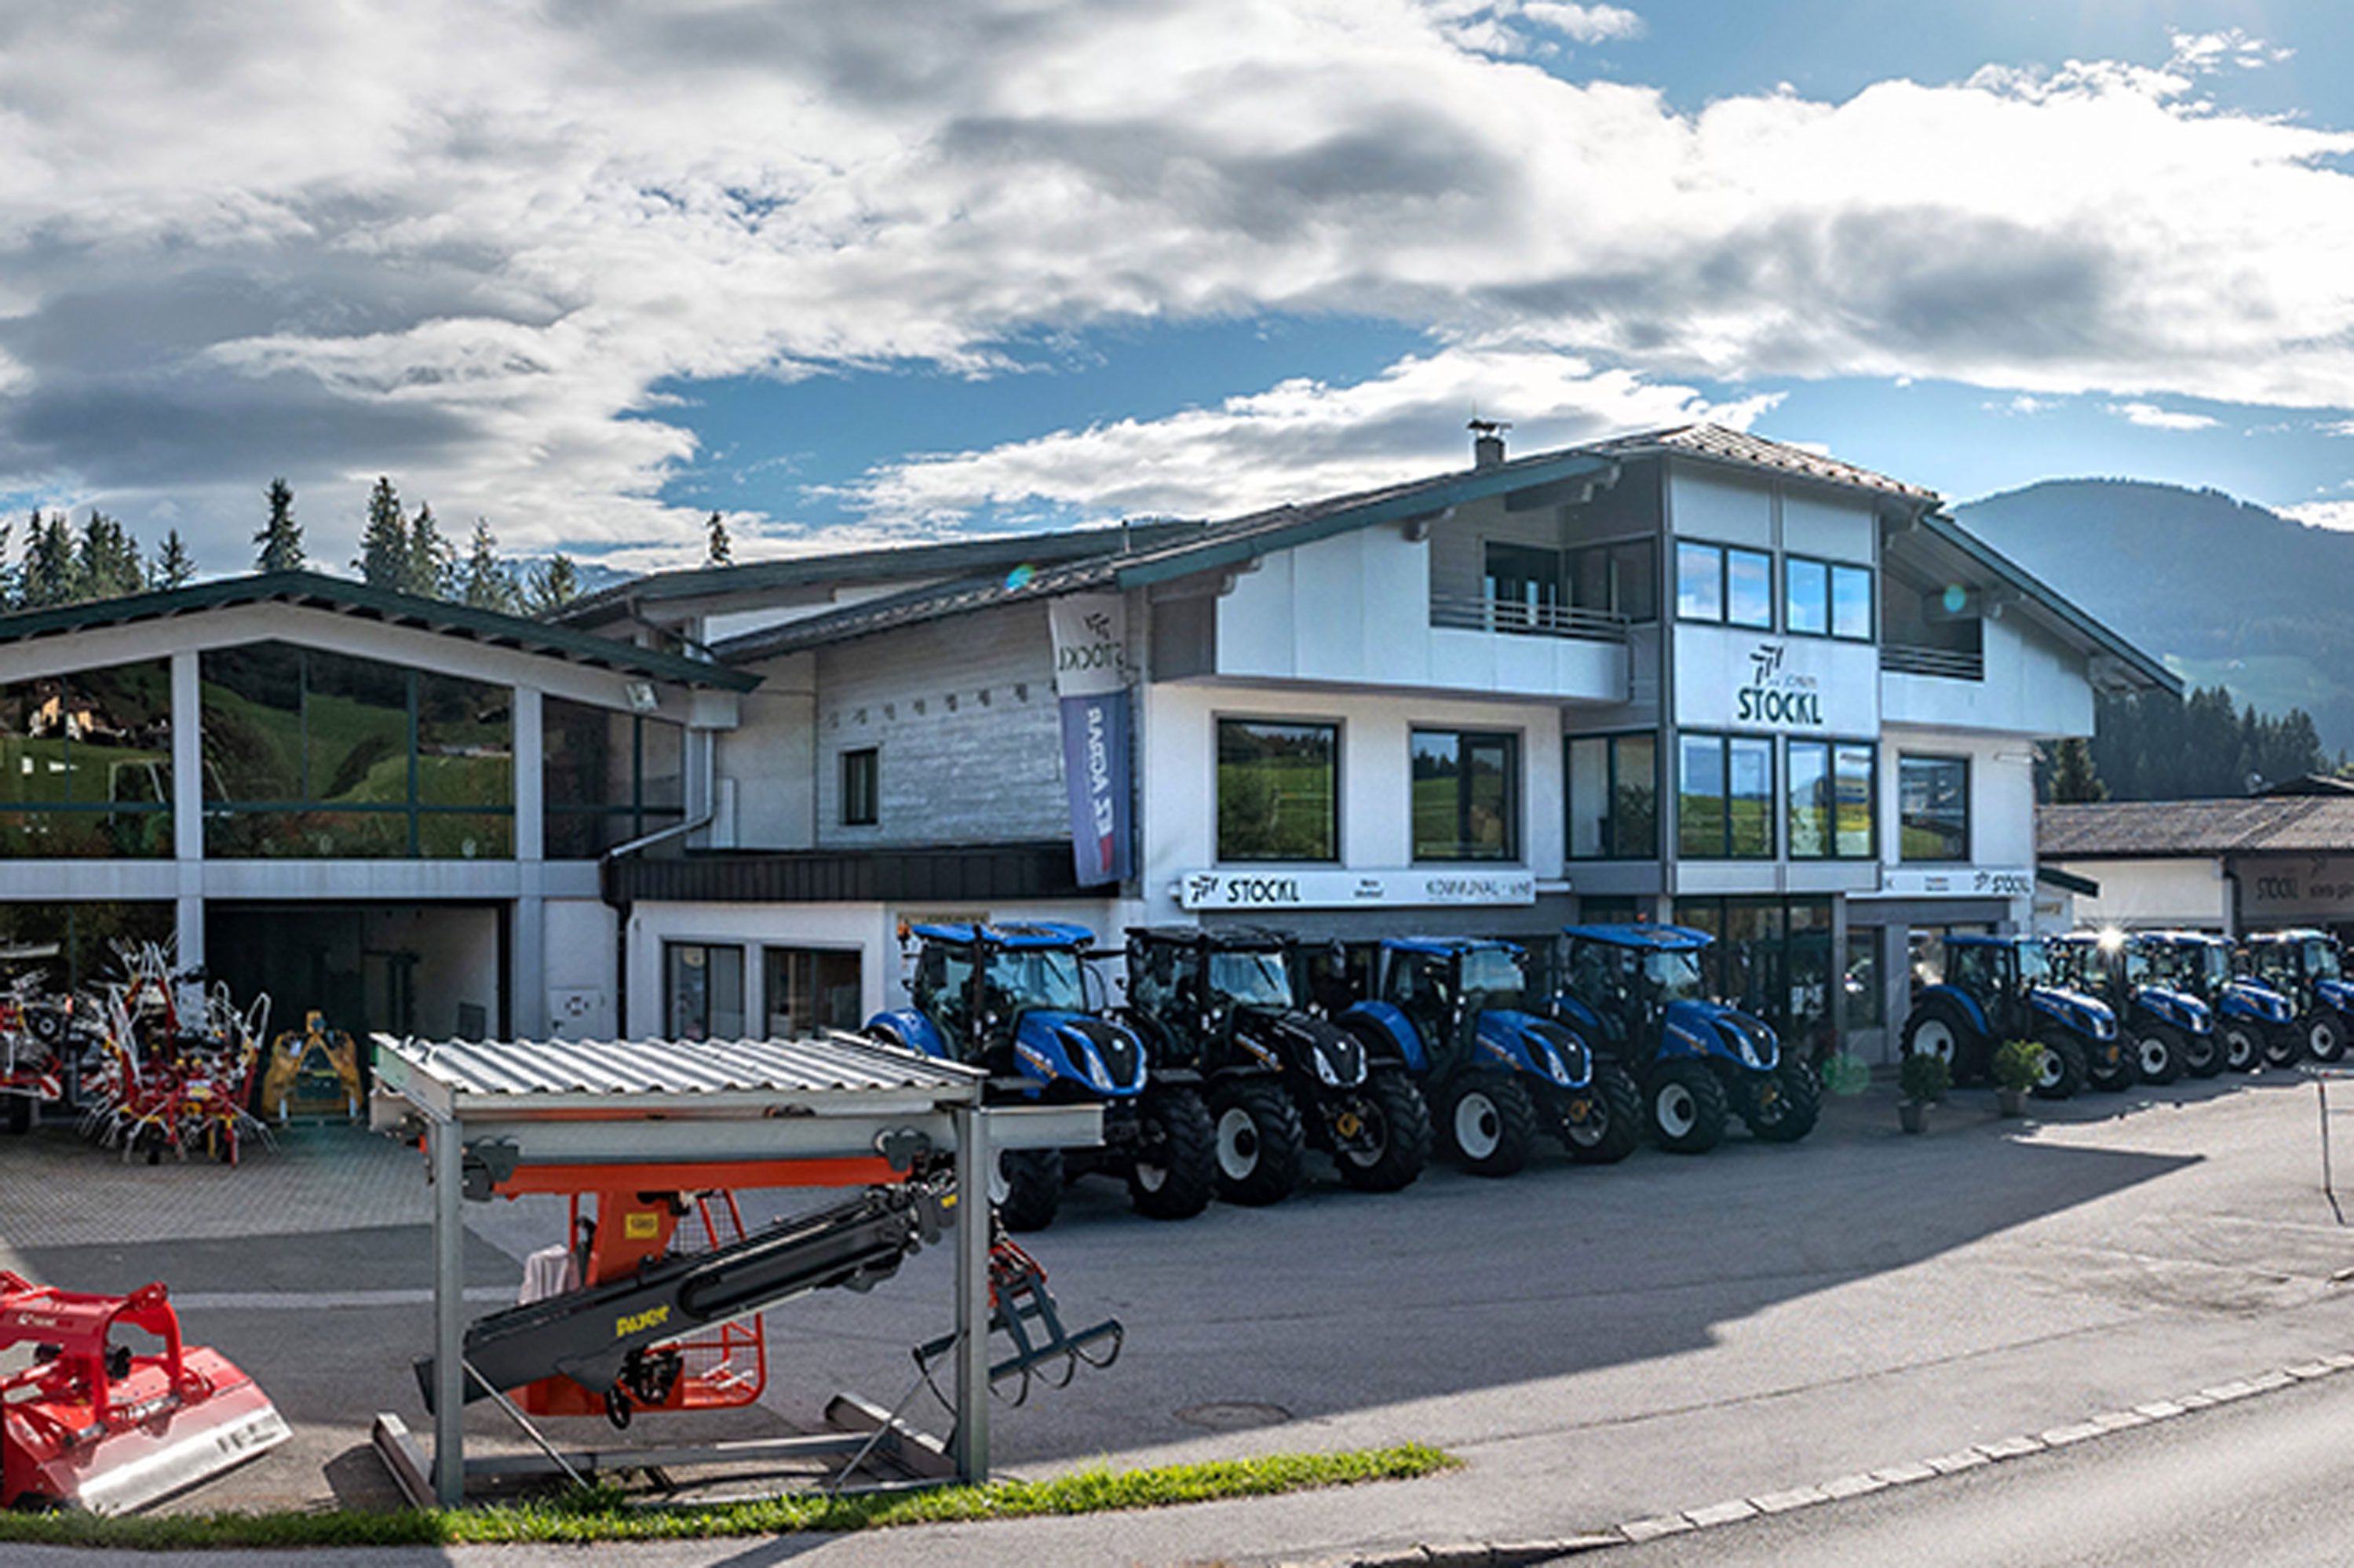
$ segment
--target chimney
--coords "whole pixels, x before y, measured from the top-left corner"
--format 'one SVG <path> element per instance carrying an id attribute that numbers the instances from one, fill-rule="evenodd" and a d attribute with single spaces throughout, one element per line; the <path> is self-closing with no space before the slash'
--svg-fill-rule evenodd
<path id="1" fill-rule="evenodd" d="M 1475 418 L 1469 421 L 1468 427 L 1474 434 L 1473 450 L 1475 470 L 1482 470 L 1502 465 L 1505 460 L 1505 443 L 1501 433 L 1511 428 L 1508 422 Z"/>

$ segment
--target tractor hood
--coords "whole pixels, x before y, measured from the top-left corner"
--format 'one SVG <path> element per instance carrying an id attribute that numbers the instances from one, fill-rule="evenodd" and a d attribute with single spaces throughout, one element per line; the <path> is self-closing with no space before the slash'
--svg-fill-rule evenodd
<path id="1" fill-rule="evenodd" d="M 1084 1013 L 1032 1009 L 1020 1015 L 1013 1049 L 1020 1071 L 1041 1086 L 1073 1085 L 1101 1097 L 1124 1097 L 1140 1094 L 1146 1082 L 1145 1055 L 1138 1037 L 1119 1024 Z"/>
<path id="2" fill-rule="evenodd" d="M 2136 992 L 2136 1003 L 2166 1022 L 2192 1034 L 2211 1033 L 2213 1026 L 2212 1014 L 2206 1002 L 2195 996 L 2166 987 L 2145 985 Z M 2226 987 L 2226 997 L 2232 988 Z"/>
<path id="3" fill-rule="evenodd" d="M 2354 1012 L 2354 982 L 2339 980 L 2317 980 L 2313 985 L 2316 1005 L 2346 1012 Z"/>
<path id="4" fill-rule="evenodd" d="M 1666 1008 L 1664 1044 L 1669 1051 L 1681 1050 L 1700 1055 L 1722 1057 L 1748 1071 L 1772 1071 L 1779 1065 L 1779 1039 L 1770 1025 L 1755 1016 L 1722 1003 L 1691 1000 L 1670 1001 Z"/>
<path id="5" fill-rule="evenodd" d="M 1476 1059 L 1490 1065 L 1504 1065 L 1564 1089 L 1583 1088 L 1591 1081 L 1591 1060 L 1586 1045 L 1568 1028 L 1533 1014 L 1511 1010 L 1485 1009 L 1478 1015 Z"/>
<path id="6" fill-rule="evenodd" d="M 2292 1022 L 2296 1011 L 2289 1000 L 2270 987 L 2253 980 L 2234 980 L 2225 985 L 2218 1001 L 2218 1011 L 2229 1016 L 2255 1017 L 2268 1022 L 2285 1024 Z"/>
<path id="7" fill-rule="evenodd" d="M 1369 1067 L 1364 1046 L 1346 1030 L 1331 1022 L 1299 1011 L 1253 1007 L 1240 1010 L 1235 1020 L 1235 1038 L 1255 1054 L 1267 1057 L 1269 1065 L 1301 1070 L 1327 1087 L 1352 1088 L 1363 1085 Z"/>
<path id="8" fill-rule="evenodd" d="M 2057 987 L 2034 987 L 2031 992 L 2031 1001 L 2034 1009 L 2054 1018 L 2071 1029 L 2098 1042 L 2116 1038 L 2117 1023 L 2114 1011 L 2102 1000 L 2083 992 Z"/>

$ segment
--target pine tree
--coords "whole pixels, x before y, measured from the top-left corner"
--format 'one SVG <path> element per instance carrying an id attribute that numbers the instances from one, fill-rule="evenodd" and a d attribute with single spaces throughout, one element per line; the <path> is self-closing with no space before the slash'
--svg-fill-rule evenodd
<path id="1" fill-rule="evenodd" d="M 25 609 L 43 609 L 79 601 L 79 571 L 71 532 L 64 513 L 43 514 L 36 509 L 24 558 L 21 602 Z"/>
<path id="2" fill-rule="evenodd" d="M 723 567 L 732 566 L 732 544 L 721 514 L 715 509 L 710 515 L 707 524 L 707 539 L 706 558 L 704 564 L 705 567 Z"/>
<path id="3" fill-rule="evenodd" d="M 2061 740 L 2056 747 L 2052 769 L 2050 799 L 2056 803 L 2090 803 L 2106 800 L 2110 792 L 2098 777 L 2088 743 L 2083 738 L 2073 737 Z"/>
<path id="4" fill-rule="evenodd" d="M 469 607 L 507 613 L 517 613 L 521 608 L 521 596 L 513 569 L 498 558 L 494 537 L 485 518 L 478 517 L 472 535 L 470 552 L 461 576 L 461 598 Z"/>
<path id="5" fill-rule="evenodd" d="M 409 530 L 394 486 L 388 477 L 380 477 L 370 493 L 361 556 L 352 564 L 369 586 L 404 592 L 409 580 Z"/>
<path id="6" fill-rule="evenodd" d="M 260 548 L 255 569 L 265 573 L 302 569 L 305 564 L 301 528 L 292 517 L 293 491 L 283 477 L 274 478 L 265 493 L 270 510 L 265 527 L 253 537 Z"/>
<path id="7" fill-rule="evenodd" d="M 579 595 L 579 584 L 576 566 L 567 556 L 559 553 L 535 567 L 530 575 L 527 605 L 530 613 L 543 617 L 555 613 Z"/>
<path id="8" fill-rule="evenodd" d="M 83 601 L 112 599 L 144 591 L 147 577 L 137 541 L 118 520 L 92 507 L 78 544 L 78 579 L 75 599 Z"/>
<path id="9" fill-rule="evenodd" d="M 454 551 L 440 533 L 429 503 L 421 503 L 411 523 L 408 535 L 408 579 L 403 590 L 419 598 L 451 599 L 457 574 Z"/>
<path id="10" fill-rule="evenodd" d="M 7 558 L 14 524 L 10 523 L 0 523 L 0 614 L 16 609 L 19 605 L 18 582 L 19 569 Z M 37 526 L 38 515 L 37 511 L 34 515 L 34 525 Z"/>
<path id="11" fill-rule="evenodd" d="M 148 586 L 153 589 L 168 590 L 185 587 L 195 578 L 196 566 L 176 529 L 172 528 L 148 569 Z"/>

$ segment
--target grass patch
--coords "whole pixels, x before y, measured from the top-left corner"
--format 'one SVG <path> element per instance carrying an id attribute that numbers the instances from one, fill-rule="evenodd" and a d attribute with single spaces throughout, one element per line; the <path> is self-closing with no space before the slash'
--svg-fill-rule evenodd
<path id="1" fill-rule="evenodd" d="M 586 1488 L 544 1502 L 457 1510 L 365 1512 L 349 1510 L 105 1518 L 85 1514 L 0 1514 L 0 1541 L 127 1551 L 254 1550 L 313 1547 L 569 1542 L 767 1535 L 801 1531 L 843 1531 L 915 1524 L 1129 1510 L 1417 1478 L 1460 1467 L 1460 1461 L 1441 1449 L 1412 1444 L 1338 1453 L 1289 1455 L 1128 1471 L 1090 1469 L 1042 1481 L 1004 1480 L 981 1486 L 843 1497 L 796 1496 L 710 1506 L 636 1505 L 612 1488 Z"/>

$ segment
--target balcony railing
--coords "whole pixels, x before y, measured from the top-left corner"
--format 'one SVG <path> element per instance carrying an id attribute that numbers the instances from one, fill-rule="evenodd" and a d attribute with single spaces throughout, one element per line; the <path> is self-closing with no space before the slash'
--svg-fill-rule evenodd
<path id="1" fill-rule="evenodd" d="M 1433 595 L 1430 605 L 1431 626 L 1437 628 L 1617 642 L 1628 641 L 1628 619 L 1617 613 L 1571 607 Z"/>
<path id="2" fill-rule="evenodd" d="M 1918 646 L 1883 643 L 1881 647 L 1881 663 L 1883 673 L 1978 682 L 1984 680 L 1983 653 Z"/>

